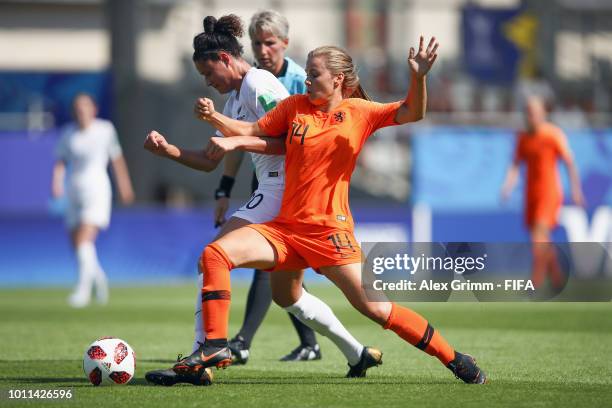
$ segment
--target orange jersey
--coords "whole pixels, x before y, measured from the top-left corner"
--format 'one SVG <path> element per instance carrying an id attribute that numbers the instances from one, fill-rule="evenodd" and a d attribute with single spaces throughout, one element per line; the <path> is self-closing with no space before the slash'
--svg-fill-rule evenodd
<path id="1" fill-rule="evenodd" d="M 556 126 L 546 123 L 534 133 L 521 132 L 518 136 L 518 141 L 514 158 L 515 162 L 525 161 L 527 173 L 525 205 L 527 224 L 531 225 L 535 222 L 546 219 L 548 220 L 547 224 L 553 224 L 562 201 L 562 189 L 557 164 L 558 159 L 569 160 L 571 155 L 563 132 Z"/>
<path id="2" fill-rule="evenodd" d="M 282 223 L 305 223 L 347 230 L 353 230 L 353 221 L 348 202 L 349 185 L 359 152 L 367 138 L 376 130 L 386 126 L 397 125 L 394 118 L 401 102 L 382 104 L 354 98 L 344 99 L 336 108 L 329 112 L 322 112 L 310 103 L 307 95 L 295 95 L 281 101 L 276 108 L 269 112 L 257 122 L 260 129 L 269 136 L 286 136 L 285 144 L 287 149 L 285 163 L 286 178 L 283 198 L 280 211 L 275 221 Z"/>

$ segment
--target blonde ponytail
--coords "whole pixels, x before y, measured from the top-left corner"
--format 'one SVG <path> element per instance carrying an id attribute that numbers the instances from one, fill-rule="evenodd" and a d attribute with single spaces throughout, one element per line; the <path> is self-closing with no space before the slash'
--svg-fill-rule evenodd
<path id="1" fill-rule="evenodd" d="M 363 88 L 360 83 L 351 95 L 350 98 L 360 98 L 365 100 L 370 101 L 372 100 L 368 94 Z"/>

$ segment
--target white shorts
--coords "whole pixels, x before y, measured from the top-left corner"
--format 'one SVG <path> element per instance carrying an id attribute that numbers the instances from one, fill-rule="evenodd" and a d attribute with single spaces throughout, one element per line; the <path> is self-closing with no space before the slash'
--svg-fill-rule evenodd
<path id="1" fill-rule="evenodd" d="M 69 229 L 73 229 L 81 224 L 87 224 L 96 226 L 101 229 L 105 229 L 109 226 L 111 213 L 112 201 L 111 195 L 100 194 L 95 200 L 90 197 L 86 199 L 80 199 L 70 198 L 68 201 L 68 207 L 66 213 L 66 223 Z"/>
<path id="2" fill-rule="evenodd" d="M 284 189 L 284 184 L 278 185 L 260 185 L 258 189 L 254 192 L 247 203 L 232 214 L 232 217 L 240 218 L 258 224 L 273 220 L 278 215 L 282 200 Z"/>

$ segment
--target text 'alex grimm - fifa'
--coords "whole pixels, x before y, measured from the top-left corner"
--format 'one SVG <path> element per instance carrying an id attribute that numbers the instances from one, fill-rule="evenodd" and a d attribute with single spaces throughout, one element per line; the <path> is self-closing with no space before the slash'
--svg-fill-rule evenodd
<path id="1" fill-rule="evenodd" d="M 536 290 L 531 280 L 515 279 L 506 279 L 503 283 L 483 282 L 472 282 L 469 280 L 453 280 L 449 282 L 436 282 L 432 280 L 425 280 L 418 282 L 403 280 L 392 282 L 386 282 L 382 280 L 375 280 L 372 284 L 374 290 L 385 291 L 445 291 L 449 290 L 460 291 L 493 291 L 498 290 L 511 291 Z"/>
<path id="2" fill-rule="evenodd" d="M 414 257 L 407 254 L 397 254 L 392 257 L 377 257 L 372 259 L 372 273 L 379 276 L 388 271 L 404 271 L 413 277 L 417 272 L 442 271 L 448 271 L 462 276 L 467 272 L 483 272 L 486 267 L 487 253 L 477 257 L 466 256 L 460 257 L 425 256 L 424 254 Z M 374 290 L 391 291 L 493 291 L 499 290 L 506 291 L 515 291 L 536 290 L 531 280 L 517 279 L 506 279 L 500 282 L 473 282 L 468 279 L 461 280 L 457 279 L 443 282 L 431 280 L 413 281 L 405 279 L 391 282 L 387 282 L 382 279 L 373 280 L 372 286 Z"/>

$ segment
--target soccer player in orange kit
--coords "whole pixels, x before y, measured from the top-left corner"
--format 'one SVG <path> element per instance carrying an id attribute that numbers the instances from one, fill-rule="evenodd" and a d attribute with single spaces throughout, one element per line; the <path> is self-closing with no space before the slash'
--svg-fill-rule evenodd
<path id="1" fill-rule="evenodd" d="M 284 144 L 286 151 L 286 183 L 280 212 L 275 220 L 261 224 L 254 224 L 235 230 L 207 246 L 200 257 L 200 267 L 204 274 L 202 303 L 207 339 L 200 349 L 175 364 L 174 371 L 196 376 L 207 367 L 223 367 L 232 363 L 227 341 L 230 298 L 230 270 L 236 267 L 255 267 L 272 271 L 301 269 L 310 266 L 331 280 L 343 293 L 356 309 L 386 329 L 390 329 L 406 341 L 438 359 L 458 377 L 467 383 L 486 383 L 486 376 L 472 357 L 455 351 L 427 320 L 412 310 L 388 301 L 370 303 L 361 285 L 361 250 L 353 234 L 354 226 L 348 203 L 349 182 L 359 153 L 367 138 L 379 128 L 421 120 L 426 110 L 426 76 L 437 56 L 438 45 L 433 37 L 425 49 L 422 36 L 418 51 L 411 48 L 408 60 L 411 76 L 410 91 L 405 101 L 385 104 L 371 102 L 361 87 L 352 58 L 341 48 L 330 46 L 317 48 L 309 53 L 307 63 L 307 95 L 291 95 L 255 123 L 234 120 L 215 112 L 210 100 L 200 100 L 200 115 L 205 118 L 227 137 L 212 139 L 208 151 L 211 157 L 239 148 L 247 150 L 255 146 L 249 142 L 255 136 L 278 138 L 267 143 L 270 152 L 275 152 L 274 142 Z M 273 286 L 274 299 L 284 307 L 299 303 L 302 292 L 300 275 L 284 287 Z"/>
<path id="2" fill-rule="evenodd" d="M 230 116 L 250 120 L 257 120 L 289 94 L 281 82 L 269 71 L 253 68 L 242 57 L 242 47 L 238 39 L 243 31 L 241 19 L 231 14 L 217 19 L 213 16 L 208 16 L 203 20 L 204 32 L 195 36 L 193 60 L 196 67 L 208 84 L 220 92 L 230 94 L 223 110 Z M 376 348 L 364 346 L 350 334 L 326 304 L 312 294 L 303 291 L 299 304 L 284 308 L 306 326 L 329 338 L 345 356 L 350 367 L 347 377 L 364 377 L 369 368 L 382 364 L 382 352 Z M 258 176 L 259 186 L 249 201 L 232 215 L 219 234 L 217 239 L 235 229 L 251 223 L 261 223 L 275 219 L 281 206 L 285 177 L 284 146 L 281 142 L 276 155 L 250 155 Z M 153 130 L 147 135 L 144 145 L 146 149 L 158 155 L 198 170 L 213 171 L 221 157 L 210 160 L 202 151 L 184 149 L 168 143 L 164 136 Z M 146 373 L 145 378 L 151 383 L 168 386 L 180 383 L 188 383 L 196 385 L 209 385 L 212 380 L 212 372 L 204 370 L 200 376 L 184 376 L 174 370 L 154 370 Z M 197 308 L 195 315 L 196 337 L 193 351 L 197 351 L 205 339 L 201 311 L 203 294 L 201 290 L 204 278 L 201 273 L 199 277 Z M 265 285 L 271 289 L 276 285 L 282 286 L 290 284 L 295 278 L 303 276 L 303 270 L 270 275 L 266 271 Z M 229 346 L 233 357 L 241 357 L 233 363 L 245 363 L 249 352 L 243 348 L 232 348 L 231 340 Z M 252 322 L 258 326 L 260 322 Z"/>
<path id="3" fill-rule="evenodd" d="M 524 205 L 525 223 L 530 233 L 533 257 L 532 280 L 535 288 L 541 287 L 548 273 L 550 274 L 551 282 L 556 289 L 563 287 L 565 279 L 559 267 L 554 249 L 549 244 L 551 230 L 556 227 L 559 211 L 563 202 L 563 194 L 557 164 L 557 160 L 562 160 L 567 167 L 570 178 L 572 200 L 576 205 L 583 206 L 584 200 L 579 175 L 565 137 L 561 129 L 546 121 L 546 111 L 544 103 L 540 98 L 530 96 L 525 106 L 526 130 L 518 134 L 514 158 L 508 170 L 502 189 L 502 200 L 506 200 L 516 185 L 518 179 L 520 162 L 525 162 L 527 171 L 526 190 Z"/>

